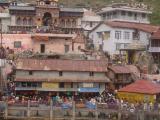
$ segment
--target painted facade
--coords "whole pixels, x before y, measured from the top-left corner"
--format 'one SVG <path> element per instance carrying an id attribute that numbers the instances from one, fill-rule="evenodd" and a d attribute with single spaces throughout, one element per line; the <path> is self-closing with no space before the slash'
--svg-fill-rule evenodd
<path id="1" fill-rule="evenodd" d="M 88 93 L 100 93 L 105 90 L 105 88 L 109 81 L 108 77 L 106 76 L 107 66 L 106 68 L 107 63 L 105 61 L 101 61 L 73 60 L 43 60 L 29 59 L 23 60 L 25 59 L 21 59 L 17 61 L 16 76 L 15 83 L 16 81 L 16 91 L 28 91 L 49 92 L 61 94 L 59 93 L 64 92 L 71 92 L 73 95 L 79 93 L 83 92 Z M 99 63 L 99 66 L 96 66 L 97 62 Z M 69 67 L 65 66 L 69 64 Z M 30 66 L 28 65 L 26 64 L 30 64 Z M 40 66 L 37 64 L 41 64 Z"/>
<path id="2" fill-rule="evenodd" d="M 114 22 L 111 22 L 112 24 L 113 23 L 111 26 L 110 22 L 106 22 L 106 23 L 99 24 L 96 28 L 89 33 L 89 37 L 92 41 L 95 49 L 103 49 L 103 51 L 107 52 L 111 55 L 115 54 L 119 54 L 120 53 L 120 49 L 124 49 L 128 47 L 127 46 L 136 42 L 137 42 L 147 47 L 148 44 L 149 46 L 149 40 L 151 35 L 151 31 L 145 31 L 148 29 L 146 28 L 145 28 L 146 30 L 140 30 L 142 29 L 134 26 L 138 26 L 143 28 L 145 27 L 140 25 L 143 25 L 141 24 L 136 24 L 131 26 L 129 25 L 133 23 L 117 22 L 120 24 L 116 26 L 113 26 L 114 23 Z M 153 31 L 158 29 L 157 28 L 157 27 L 155 27 Z M 148 27 L 149 30 L 150 26 L 150 24 Z M 125 26 L 120 26 L 123 24 Z M 116 21 L 115 23 L 117 23 Z"/>
<path id="3" fill-rule="evenodd" d="M 126 4 L 114 4 L 109 6 L 108 6 L 105 8 L 101 8 L 103 9 L 99 12 L 98 13 L 101 17 L 103 21 L 109 20 L 114 21 L 124 21 L 129 22 L 144 23 L 150 23 L 149 19 L 149 15 L 153 12 L 150 11 L 146 8 L 142 6 L 140 7 L 135 5 L 135 7 L 133 4 L 133 6 Z"/>

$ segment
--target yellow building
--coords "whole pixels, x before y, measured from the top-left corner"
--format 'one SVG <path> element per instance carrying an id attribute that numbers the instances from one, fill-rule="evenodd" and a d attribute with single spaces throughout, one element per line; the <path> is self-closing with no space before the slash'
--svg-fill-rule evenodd
<path id="1" fill-rule="evenodd" d="M 153 81 L 145 80 L 137 80 L 136 82 L 129 85 L 125 87 L 120 89 L 118 92 L 118 97 L 121 99 L 126 100 L 130 102 L 154 102 L 159 99 L 160 91 L 160 85 L 157 84 L 152 82 Z"/>

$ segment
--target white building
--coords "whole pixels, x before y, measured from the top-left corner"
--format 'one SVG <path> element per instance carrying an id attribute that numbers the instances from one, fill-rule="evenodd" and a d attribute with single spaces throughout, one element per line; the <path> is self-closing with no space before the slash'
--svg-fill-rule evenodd
<path id="1" fill-rule="evenodd" d="M 99 15 L 95 15 L 97 14 L 92 11 L 92 10 L 88 10 L 84 12 L 82 20 L 82 27 L 85 32 L 89 32 L 90 31 L 95 27 L 101 22 L 101 18 Z"/>
<path id="2" fill-rule="evenodd" d="M 105 22 L 101 23 L 97 26 L 89 33 L 89 37 L 93 42 L 94 48 L 98 50 L 98 49 L 102 49 L 103 51 L 107 52 L 112 55 L 115 54 L 119 54 L 119 50 L 125 48 L 133 43 L 137 42 L 143 44 L 141 45 L 147 46 L 149 43 L 150 36 L 152 32 L 156 31 L 158 28 L 159 27 L 148 24 L 134 23 L 129 22 L 107 21 L 109 22 Z"/>
<path id="3" fill-rule="evenodd" d="M 101 11 L 97 13 L 101 16 L 101 17 L 103 21 L 109 20 L 116 21 L 125 21 L 129 22 L 146 23 L 150 23 L 148 15 L 149 16 L 152 12 L 146 9 L 148 8 L 146 7 L 145 6 L 140 4 L 136 6 L 136 5 L 134 6 L 126 4 L 114 4 L 112 5 L 111 5 L 101 9 Z"/>
<path id="4" fill-rule="evenodd" d="M 8 31 L 8 27 L 11 23 L 10 16 L 10 14 L 6 12 L 7 13 L 0 13 L 0 24 L 2 24 L 2 31 L 3 33 L 7 33 Z"/>

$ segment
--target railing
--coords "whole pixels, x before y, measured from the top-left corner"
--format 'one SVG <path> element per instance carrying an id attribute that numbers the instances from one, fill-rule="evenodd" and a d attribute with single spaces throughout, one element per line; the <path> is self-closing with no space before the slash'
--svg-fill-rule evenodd
<path id="1" fill-rule="evenodd" d="M 160 116 L 160 109 L 155 109 L 143 110 L 143 108 L 134 109 L 134 110 L 126 106 L 123 106 L 123 107 L 118 104 L 108 103 L 94 103 L 81 101 L 77 102 L 74 102 L 60 103 L 59 106 L 55 106 L 54 102 L 52 100 L 49 105 L 40 104 L 37 102 L 30 101 L 26 101 L 25 104 L 25 106 L 17 106 L 16 104 L 10 105 L 5 102 L 3 102 L 3 105 L 5 105 L 4 114 L 5 119 L 10 119 L 8 118 L 15 119 L 21 119 L 26 118 L 30 119 L 35 118 L 40 119 L 38 118 L 44 119 L 42 118 L 47 118 L 52 120 L 54 117 L 54 120 L 57 119 L 67 119 L 71 120 L 82 119 L 90 120 L 92 119 L 97 120 L 101 119 L 102 120 L 111 120 L 115 119 L 122 120 L 151 120 L 149 119 L 159 120 Z M 0 106 L 2 105 L 1 103 Z"/>
<path id="2" fill-rule="evenodd" d="M 52 91 L 78 91 L 78 88 L 52 88 L 54 89 L 47 88 L 33 87 L 16 87 L 15 90 L 31 90 L 44 91 L 49 91 L 47 90 Z"/>
<path id="3" fill-rule="evenodd" d="M 160 47 L 150 47 L 149 50 L 149 52 L 160 52 Z"/>

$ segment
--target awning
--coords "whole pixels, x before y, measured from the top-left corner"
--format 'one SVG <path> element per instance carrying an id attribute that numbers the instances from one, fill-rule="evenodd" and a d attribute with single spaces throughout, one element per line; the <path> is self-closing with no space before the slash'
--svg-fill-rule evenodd
<path id="1" fill-rule="evenodd" d="M 99 88 L 80 88 L 79 87 L 78 92 L 83 92 L 84 94 L 84 92 L 88 93 L 93 92 L 99 92 L 100 91 Z"/>

